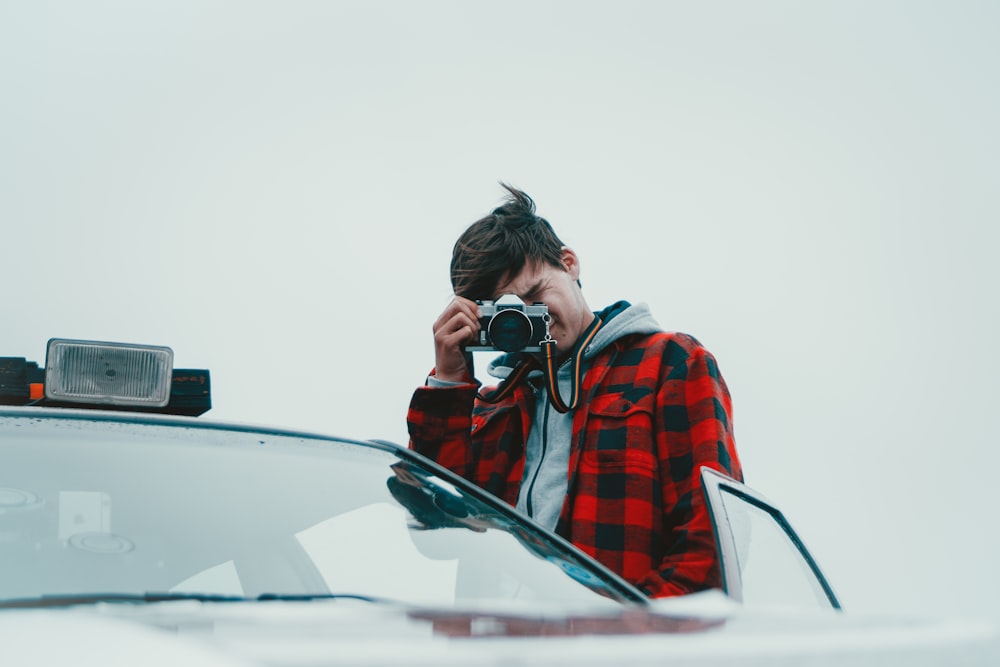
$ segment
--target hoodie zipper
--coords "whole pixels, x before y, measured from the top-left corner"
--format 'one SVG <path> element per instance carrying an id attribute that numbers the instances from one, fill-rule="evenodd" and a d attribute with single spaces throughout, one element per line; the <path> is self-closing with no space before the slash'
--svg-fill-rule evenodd
<path id="1" fill-rule="evenodd" d="M 550 410 L 550 405 L 548 400 L 546 400 L 544 410 L 541 437 L 541 451 L 526 494 L 526 510 L 528 516 L 534 518 L 532 497 L 533 499 L 534 487 L 543 464 L 547 449 L 548 431 L 548 422 Z"/>

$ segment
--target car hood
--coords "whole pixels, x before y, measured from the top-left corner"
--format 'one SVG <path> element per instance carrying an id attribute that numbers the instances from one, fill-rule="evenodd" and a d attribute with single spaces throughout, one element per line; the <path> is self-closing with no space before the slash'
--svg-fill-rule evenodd
<path id="1" fill-rule="evenodd" d="M 995 664 L 1000 652 L 995 628 L 980 622 L 947 622 L 826 612 L 746 611 L 723 596 L 710 593 L 653 603 L 650 607 L 574 609 L 544 606 L 449 609 L 347 600 L 303 602 L 213 603 L 186 601 L 138 605 L 111 603 L 54 609 L 6 610 L 0 616 L 0 640 L 6 664 L 95 666 L 136 665 L 236 666 L 403 665 L 465 666 L 536 665 L 718 665 L 887 665 Z"/>

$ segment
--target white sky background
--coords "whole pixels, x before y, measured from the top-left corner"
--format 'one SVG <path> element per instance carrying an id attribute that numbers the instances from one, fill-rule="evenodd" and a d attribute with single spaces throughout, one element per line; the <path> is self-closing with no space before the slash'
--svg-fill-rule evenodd
<path id="1" fill-rule="evenodd" d="M 177 366 L 211 369 L 215 405 L 209 417 L 403 441 L 408 398 L 433 363 L 430 326 L 449 299 L 448 262 L 456 235 L 500 201 L 499 179 L 524 188 L 582 260 L 584 293 L 595 310 L 619 298 L 649 303 L 664 328 L 692 332 L 716 354 L 734 397 L 737 438 L 748 482 L 785 507 L 849 608 L 995 616 L 998 594 L 995 477 L 1000 460 L 996 421 L 998 240 L 1000 153 L 1000 5 L 989 2 L 308 2 L 0 2 L 0 237 L 4 314 L 1 353 L 43 361 L 48 337 L 73 337 L 171 345 Z"/>

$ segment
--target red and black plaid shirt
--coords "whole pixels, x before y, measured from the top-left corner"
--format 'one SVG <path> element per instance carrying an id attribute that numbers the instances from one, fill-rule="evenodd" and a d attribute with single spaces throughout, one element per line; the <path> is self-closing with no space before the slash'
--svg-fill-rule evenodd
<path id="1" fill-rule="evenodd" d="M 608 345 L 592 359 L 583 381 L 581 405 L 574 411 L 567 496 L 555 531 L 653 597 L 664 597 L 721 586 L 716 546 L 700 482 L 699 469 L 705 465 L 742 480 L 742 473 L 733 438 L 731 397 L 713 356 L 692 336 L 676 333 L 626 336 Z M 534 412 L 532 391 L 523 385 L 497 405 L 476 400 L 477 385 L 468 384 L 451 387 L 419 387 L 407 413 L 411 447 L 508 502 L 516 505 L 524 467 L 524 452 Z"/>

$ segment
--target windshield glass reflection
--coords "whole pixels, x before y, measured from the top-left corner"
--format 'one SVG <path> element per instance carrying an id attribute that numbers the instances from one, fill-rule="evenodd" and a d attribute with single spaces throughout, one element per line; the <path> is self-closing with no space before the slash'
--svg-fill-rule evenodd
<path id="1" fill-rule="evenodd" d="M 234 596 L 351 594 L 425 604 L 450 604 L 487 599 L 607 602 L 616 595 L 595 572 L 507 514 L 396 452 L 345 442 L 264 433 L 63 419 L 39 420 L 3 417 L 0 428 L 0 599 L 54 595 L 164 591 Z"/>

